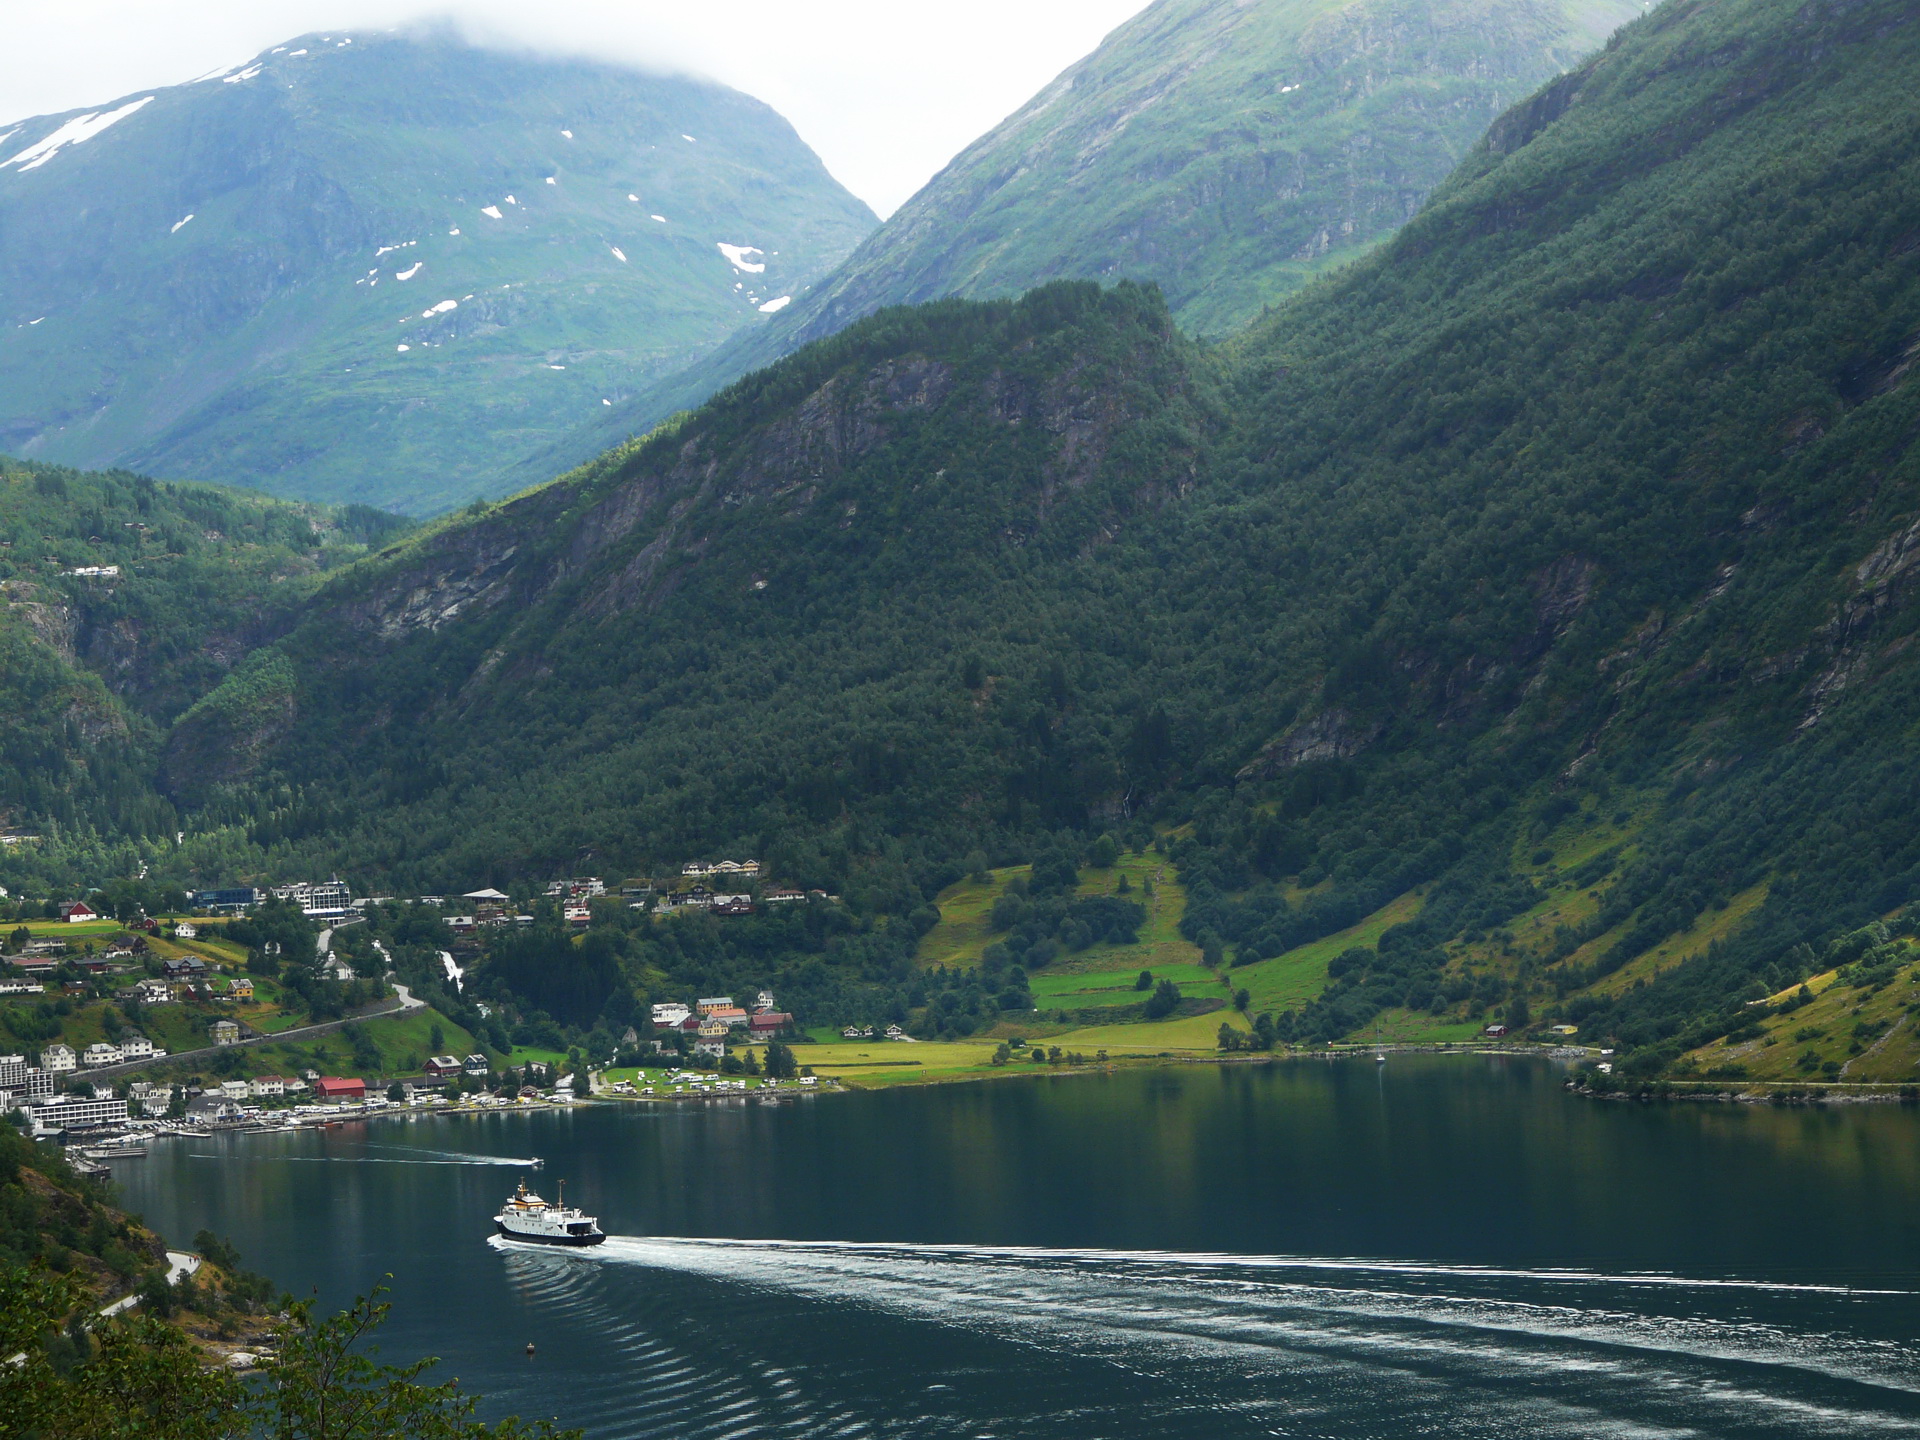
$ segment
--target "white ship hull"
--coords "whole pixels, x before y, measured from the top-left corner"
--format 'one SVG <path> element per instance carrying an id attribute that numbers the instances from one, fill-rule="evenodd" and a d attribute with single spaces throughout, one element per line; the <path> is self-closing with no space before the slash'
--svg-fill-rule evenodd
<path id="1" fill-rule="evenodd" d="M 557 1233 L 545 1233 L 519 1230 L 511 1227 L 504 1221 L 496 1219 L 496 1230 L 502 1236 L 513 1241 L 532 1244 L 570 1246 L 589 1246 L 604 1242 L 607 1236 L 596 1228 L 585 1234 Z"/>
<path id="2" fill-rule="evenodd" d="M 607 1238 L 590 1215 L 561 1203 L 551 1204 L 528 1190 L 523 1181 L 495 1218 L 496 1231 L 504 1238 L 520 1243 L 577 1247 L 599 1244 Z"/>

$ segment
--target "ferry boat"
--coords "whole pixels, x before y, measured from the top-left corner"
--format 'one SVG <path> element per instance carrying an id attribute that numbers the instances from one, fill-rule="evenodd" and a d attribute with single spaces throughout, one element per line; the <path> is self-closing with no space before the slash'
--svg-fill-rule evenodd
<path id="1" fill-rule="evenodd" d="M 564 1181 L 560 1182 L 560 1199 L 552 1205 L 528 1189 L 523 1179 L 495 1218 L 497 1232 L 509 1240 L 550 1245 L 585 1246 L 602 1243 L 607 1237 L 590 1215 L 564 1205 Z"/>

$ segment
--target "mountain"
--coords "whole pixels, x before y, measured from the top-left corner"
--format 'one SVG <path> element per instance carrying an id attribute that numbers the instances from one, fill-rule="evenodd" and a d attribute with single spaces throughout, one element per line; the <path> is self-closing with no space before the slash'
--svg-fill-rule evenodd
<path id="1" fill-rule="evenodd" d="M 812 953 L 873 987 L 910 985 L 898 938 L 936 920 L 926 902 L 978 864 L 1082 853 L 1102 832 L 1167 848 L 1186 890 L 1185 929 L 1292 1039 L 1362 1033 L 1382 1014 L 1422 1026 L 1567 1023 L 1618 1042 L 1622 1075 L 1653 1075 L 1754 1022 L 1750 1009 L 1916 925 L 1920 623 L 1920 114 L 1920 23 L 1899 0 L 1671 0 L 1506 113 L 1401 233 L 1219 347 L 1186 340 L 1155 289 L 1064 281 L 1013 300 L 886 309 L 734 385 L 700 410 L 542 489 L 413 535 L 323 580 L 247 661 L 170 725 L 163 780 L 188 814 L 216 817 L 258 872 L 338 868 L 399 887 L 539 879 L 587 862 L 607 873 L 750 846 L 780 879 L 834 889 L 856 914 L 894 920 L 858 937 L 811 934 Z M 719 938 L 697 973 L 727 975 Z"/>
<path id="2" fill-rule="evenodd" d="M 175 477 L 254 485 L 281 495 L 429 512 L 500 491 L 513 463 L 696 355 L 837 264 L 875 222 L 774 111 L 750 98 L 706 81 L 475 49 L 441 33 L 307 35 L 196 83 L 141 92 L 100 107 L 3 126 L 0 167 L 0 449 L 80 467 L 130 466 Z"/>
<path id="3" fill-rule="evenodd" d="M 1182 329 L 1211 337 L 1235 331 L 1318 274 L 1353 259 L 1405 223 L 1502 110 L 1598 47 L 1616 26 L 1644 10 L 1630 0 L 1158 0 L 944 168 L 830 275 L 765 324 L 745 327 L 721 350 L 599 419 L 563 462 L 614 443 L 748 372 L 884 306 L 947 297 L 1004 298 L 1059 278 L 1152 280 L 1162 288 Z"/>

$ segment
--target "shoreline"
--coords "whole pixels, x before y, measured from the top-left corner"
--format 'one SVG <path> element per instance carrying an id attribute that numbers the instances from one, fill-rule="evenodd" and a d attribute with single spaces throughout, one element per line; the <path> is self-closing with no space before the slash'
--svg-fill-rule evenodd
<path id="1" fill-rule="evenodd" d="M 72 1135 L 64 1145 L 97 1166 L 145 1154 L 136 1142 L 292 1132 L 383 1120 L 573 1111 L 590 1105 L 672 1105 L 686 1103 L 783 1104 L 823 1095 L 848 1095 L 886 1089 L 1114 1073 L 1122 1069 L 1204 1065 L 1244 1066 L 1306 1061 L 1353 1061 L 1379 1055 L 1435 1055 L 1568 1062 L 1594 1053 L 1574 1047 L 1469 1046 L 1436 1044 L 1387 1044 L 1230 1054 L 1144 1054 L 1073 1065 L 1063 1063 L 904 1077 L 879 1085 L 850 1084 L 839 1076 L 817 1076 L 818 1086 L 774 1091 L 691 1090 L 673 1095 L 603 1094 L 560 1100 L 474 1102 L 413 1106 L 384 1102 L 361 1109 L 304 1114 L 291 1110 L 201 1127 L 162 1121 L 150 1129 L 128 1130 L 112 1137 Z M 1631 1089 L 1597 1090 L 1570 1076 L 1561 1087 L 1571 1096 L 1585 1100 L 1649 1103 L 1667 1101 L 1762 1105 L 1920 1104 L 1920 1086 L 1877 1082 L 1726 1082 L 1652 1079 Z"/>

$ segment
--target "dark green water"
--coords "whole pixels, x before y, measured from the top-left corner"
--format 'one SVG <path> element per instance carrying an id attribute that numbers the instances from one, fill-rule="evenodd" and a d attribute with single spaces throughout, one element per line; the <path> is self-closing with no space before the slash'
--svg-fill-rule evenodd
<path id="1" fill-rule="evenodd" d="M 326 1132 L 174 1142 L 118 1169 L 130 1204 L 175 1241 L 211 1226 L 285 1286 L 338 1304 L 389 1274 L 397 1310 L 384 1341 L 389 1356 L 435 1353 L 496 1412 L 556 1416 L 596 1437 L 1046 1437 L 1775 1436 L 1920 1433 L 1920 1112 L 1886 1105 L 1829 1110 L 1593 1104 L 1568 1098 L 1545 1063 L 1402 1056 L 1392 1060 L 1170 1070 L 825 1097 L 783 1106 L 596 1107 L 560 1114 L 385 1121 Z M 506 1250 L 488 1239 L 490 1217 L 521 1172 L 501 1162 L 536 1155 L 614 1238 L 586 1253 Z"/>

